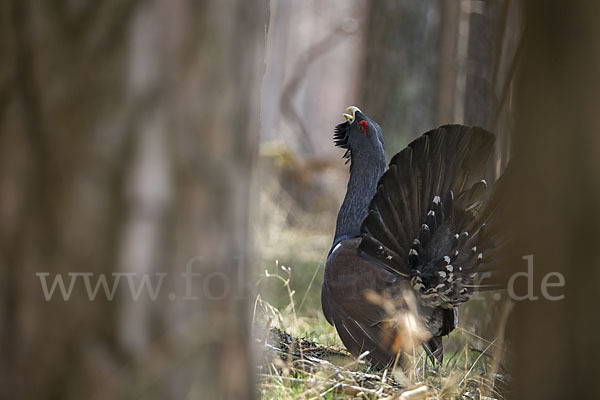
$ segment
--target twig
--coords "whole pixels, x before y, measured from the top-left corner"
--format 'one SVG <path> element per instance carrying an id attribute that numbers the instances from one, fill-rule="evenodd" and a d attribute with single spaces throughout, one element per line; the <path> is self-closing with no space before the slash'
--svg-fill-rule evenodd
<path id="1" fill-rule="evenodd" d="M 298 312 L 300 312 L 311 288 L 315 280 L 317 274 L 323 264 L 323 256 L 314 272 L 310 282 L 306 290 L 302 300 L 298 308 Z"/>
<path id="2" fill-rule="evenodd" d="M 471 367 L 462 379 L 459 384 L 459 385 L 468 378 L 468 377 L 476 365 L 483 355 L 496 341 L 496 339 L 494 339 L 484 350 L 476 359 L 474 363 L 473 363 Z"/>

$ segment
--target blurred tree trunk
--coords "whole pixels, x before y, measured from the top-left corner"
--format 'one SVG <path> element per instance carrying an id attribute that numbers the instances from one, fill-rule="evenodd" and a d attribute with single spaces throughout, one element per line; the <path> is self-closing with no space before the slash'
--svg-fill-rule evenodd
<path id="1" fill-rule="evenodd" d="M 252 398 L 254 394 L 248 331 L 246 277 L 252 262 L 249 212 L 253 206 L 252 171 L 258 146 L 260 87 L 264 64 L 264 36 L 268 15 L 266 2 L 213 1 L 132 1 L 42 2 L 22 0 L 5 2 L 0 7 L 0 155 L 0 391 L 8 398 Z M 92 273 L 92 289 L 101 273 L 113 284 L 112 272 L 136 273 L 136 287 L 146 273 L 155 288 L 160 274 L 168 273 L 155 301 L 145 292 L 134 302 L 123 277 L 113 302 L 106 299 L 101 288 L 94 302 L 88 299 L 81 275 L 77 277 L 69 300 L 63 300 L 58 289 L 51 300 L 46 302 L 37 273 L 48 273 L 48 286 L 59 273 L 69 286 L 69 273 Z M 181 278 L 188 263 L 198 276 L 188 283 Z"/>
<path id="2" fill-rule="evenodd" d="M 497 135 L 496 164 L 490 174 L 498 176 L 508 161 L 511 116 L 509 106 L 515 65 L 518 60 L 518 45 L 521 33 L 520 6 L 518 2 L 509 0 L 478 1 L 473 0 L 441 1 L 440 24 L 438 46 L 436 124 L 459 123 L 484 127 Z"/>
<path id="3" fill-rule="evenodd" d="M 516 355 L 515 365 L 516 385 L 513 399 L 534 399 L 600 398 L 600 388 L 597 383 L 599 348 L 600 314 L 598 310 L 600 287 L 600 255 L 599 251 L 600 197 L 600 115 L 598 111 L 598 97 L 600 93 L 600 27 L 598 20 L 600 6 L 598 2 L 566 2 L 554 1 L 523 1 L 525 26 L 522 58 L 516 88 L 516 127 L 513 144 L 517 183 L 513 189 L 518 205 L 512 222 L 518 231 L 519 255 L 534 254 L 535 301 L 517 302 L 513 326 L 509 330 Z M 565 295 L 563 300 L 551 301 L 545 299 L 540 289 L 541 280 L 549 272 L 561 272 L 565 280 L 565 287 L 551 287 L 547 290 L 553 296 Z"/>
<path id="4" fill-rule="evenodd" d="M 459 25 L 461 13 L 461 1 L 442 1 L 440 7 L 440 20 L 438 38 L 438 50 L 439 57 L 437 65 L 437 83 L 436 125 L 442 125 L 448 123 L 454 122 L 454 108 L 456 93 L 458 66 L 458 58 L 456 54 L 458 45 Z M 459 100 L 462 105 L 462 99 Z"/>
<path id="5" fill-rule="evenodd" d="M 439 4 L 437 0 L 412 1 L 383 0 L 369 2 L 369 12 L 364 72 L 361 80 L 362 100 L 365 112 L 381 125 L 386 138 L 386 149 L 393 155 L 416 136 L 432 128 L 435 121 L 436 65 L 438 61 L 436 50 L 438 32 Z"/>
<path id="6" fill-rule="evenodd" d="M 495 0 L 493 1 L 461 1 L 461 20 L 459 24 L 459 37 L 458 54 L 460 66 L 457 81 L 458 93 L 462 100 L 462 106 L 455 109 L 455 120 L 462 120 L 464 124 L 480 126 L 493 131 L 493 117 L 496 107 L 496 97 L 494 93 L 493 71 L 497 59 L 500 55 L 496 45 L 498 41 L 497 37 L 502 33 L 499 27 L 501 6 L 506 0 Z M 460 57 L 463 50 L 466 57 Z"/>

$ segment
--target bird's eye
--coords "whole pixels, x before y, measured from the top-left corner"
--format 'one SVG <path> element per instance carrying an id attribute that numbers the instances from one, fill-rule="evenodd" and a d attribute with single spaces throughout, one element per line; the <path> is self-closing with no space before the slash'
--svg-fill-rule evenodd
<path id="1" fill-rule="evenodd" d="M 360 128 L 366 138 L 367 134 L 367 126 L 368 126 L 367 122 L 363 120 L 364 121 L 360 121 L 359 124 L 361 128 Z"/>

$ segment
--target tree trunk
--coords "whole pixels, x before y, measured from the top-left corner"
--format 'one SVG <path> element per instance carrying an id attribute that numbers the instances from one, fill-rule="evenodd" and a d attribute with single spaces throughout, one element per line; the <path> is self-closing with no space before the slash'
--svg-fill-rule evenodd
<path id="1" fill-rule="evenodd" d="M 2 268 L 0 272 L 0 388 L 8 398 L 254 398 L 247 318 L 248 302 L 247 275 L 252 264 L 250 217 L 255 200 L 251 189 L 259 132 L 260 87 L 264 65 L 264 40 L 268 14 L 267 2 L 212 1 L 165 1 L 42 2 L 22 0 L 7 2 L 0 7 L 1 54 L 0 81 L 0 243 Z M 101 288 L 91 301 L 83 280 L 90 279 L 92 290 L 101 275 L 117 286 L 115 273 L 122 274 L 112 301 Z M 48 301 L 42 287 L 45 278 L 49 289 L 59 273 L 67 286 L 73 281 L 73 292 L 64 300 L 58 287 Z M 128 286 L 130 278 L 137 289 L 145 275 L 156 290 L 156 297 L 143 288 L 137 301 Z M 186 268 L 196 275 L 185 279 Z"/>
<path id="2" fill-rule="evenodd" d="M 436 53 L 439 13 L 439 1 L 429 0 L 416 2 L 406 1 L 383 0 L 370 2 L 364 72 L 361 81 L 364 110 L 373 120 L 378 121 L 386 137 L 386 148 L 392 156 L 415 137 L 432 128 L 435 122 L 436 65 L 438 58 Z"/>
<path id="3" fill-rule="evenodd" d="M 597 98 L 600 91 L 600 28 L 597 17 L 600 13 L 598 2 L 524 1 L 525 25 L 522 57 L 516 88 L 516 127 L 513 144 L 516 184 L 512 191 L 518 199 L 513 224 L 518 232 L 519 256 L 533 254 L 535 301 L 517 302 L 513 325 L 509 330 L 516 355 L 515 365 L 516 383 L 514 398 L 531 399 L 600 398 L 600 389 L 597 384 L 599 351 L 597 346 L 600 317 L 597 307 L 600 285 L 599 222 L 600 184 L 598 150 L 600 146 L 600 117 Z M 548 287 L 550 296 L 565 296 L 562 300 L 550 301 L 540 289 L 547 273 L 561 273 L 566 284 L 562 287 Z M 548 281 L 560 283 L 556 275 Z"/>

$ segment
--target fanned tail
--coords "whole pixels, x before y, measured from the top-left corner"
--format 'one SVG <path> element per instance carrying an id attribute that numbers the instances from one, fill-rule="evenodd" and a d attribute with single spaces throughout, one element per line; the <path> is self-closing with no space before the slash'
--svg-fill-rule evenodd
<path id="1" fill-rule="evenodd" d="M 494 135 L 480 128 L 457 125 L 446 125 L 426 133 L 412 142 L 408 147 L 393 157 L 388 170 L 381 178 L 377 192 L 370 205 L 369 212 L 361 227 L 362 239 L 359 249 L 360 255 L 388 270 L 409 280 L 426 306 L 451 308 L 469 299 L 475 291 L 502 287 L 505 280 L 504 255 L 503 248 L 507 240 L 497 223 L 500 218 L 501 195 L 495 192 L 490 195 L 487 182 L 482 178 L 484 168 L 493 150 Z"/>

